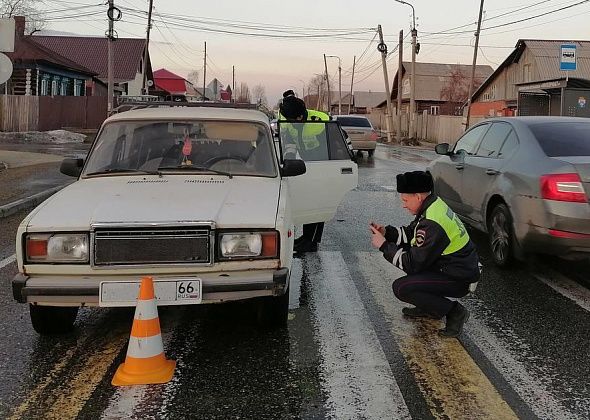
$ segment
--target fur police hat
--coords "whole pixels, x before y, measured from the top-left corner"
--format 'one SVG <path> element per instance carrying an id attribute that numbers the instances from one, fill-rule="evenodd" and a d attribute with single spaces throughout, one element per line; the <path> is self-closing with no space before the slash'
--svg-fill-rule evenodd
<path id="1" fill-rule="evenodd" d="M 432 177 L 429 173 L 422 171 L 413 171 L 397 175 L 397 192 L 402 193 L 420 193 L 431 192 L 433 189 L 433 182 Z"/>
<path id="2" fill-rule="evenodd" d="M 292 90 L 288 90 L 283 93 L 283 99 L 279 108 L 282 116 L 289 120 L 294 120 L 300 117 L 306 118 L 307 111 L 306 109 L 305 102 L 301 99 L 294 96 L 294 92 Z"/>

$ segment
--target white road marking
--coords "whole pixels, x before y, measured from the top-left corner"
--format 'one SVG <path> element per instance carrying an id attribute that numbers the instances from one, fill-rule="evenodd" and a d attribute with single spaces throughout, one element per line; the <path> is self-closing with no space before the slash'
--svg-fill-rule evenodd
<path id="1" fill-rule="evenodd" d="M 11 255 L 13 256 L 8 257 L 1 261 L 0 262 L 0 269 L 2 269 L 8 265 L 16 261 L 16 254 Z"/>
<path id="2" fill-rule="evenodd" d="M 543 364 L 541 359 L 529 366 L 535 366 L 538 370 L 533 371 L 521 361 L 529 361 L 538 359 L 527 345 L 513 331 L 486 308 L 482 301 L 472 298 L 460 300 L 462 304 L 469 309 L 471 315 L 464 331 L 512 388 L 537 416 L 544 419 L 573 419 L 578 417 L 572 413 L 554 397 L 553 390 L 561 386 L 552 383 L 552 379 L 548 372 L 543 371 Z M 386 283 L 389 290 L 389 283 L 405 273 L 388 263 L 379 253 L 358 252 L 359 260 L 369 260 L 369 266 L 385 272 L 390 271 L 391 276 Z M 396 301 L 395 306 L 405 306 L 405 304 Z M 500 326 L 492 330 L 488 325 Z M 371 270 L 370 275 L 377 276 L 375 272 Z M 381 296 L 386 291 L 384 287 Z"/>
<path id="3" fill-rule="evenodd" d="M 539 273 L 532 273 L 536 278 L 550 287 L 560 294 L 566 297 L 590 313 L 590 290 L 563 275 L 551 270 L 543 269 L 545 270 L 543 274 Z"/>
<path id="4" fill-rule="evenodd" d="M 335 419 L 366 418 L 411 418 L 410 414 L 370 320 L 342 256 L 341 252 L 320 252 L 305 258 L 304 266 L 310 281 L 311 304 L 316 324 L 316 333 L 323 362 L 323 374 L 325 389 L 328 396 L 327 407 L 330 417 Z"/>

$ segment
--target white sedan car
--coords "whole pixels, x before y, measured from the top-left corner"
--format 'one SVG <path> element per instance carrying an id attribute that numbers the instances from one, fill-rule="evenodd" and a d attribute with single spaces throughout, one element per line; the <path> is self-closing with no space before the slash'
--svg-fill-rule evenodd
<path id="1" fill-rule="evenodd" d="M 379 135 L 372 125 L 368 118 L 362 115 L 337 115 L 332 118 L 339 122 L 343 130 L 348 134 L 352 149 L 358 152 L 367 151 L 369 156 L 373 156 L 376 146 Z"/>
<path id="2" fill-rule="evenodd" d="M 335 122 L 327 122 L 317 135 L 322 149 L 309 161 L 283 158 L 282 145 L 273 140 L 268 118 L 262 112 L 241 109 L 198 107 L 138 109 L 114 115 L 105 121 L 86 159 L 66 159 L 62 164 L 62 172 L 79 178 L 33 210 L 22 222 L 17 232 L 16 245 L 19 272 L 11 282 L 16 301 L 29 304 L 33 328 L 41 334 L 61 333 L 72 329 L 80 306 L 135 306 L 141 276 L 154 276 L 158 305 L 204 304 L 247 299 L 257 299 L 259 320 L 271 325 L 284 325 L 287 319 L 289 279 L 293 255 L 294 225 L 331 220 L 344 195 L 358 184 L 358 172 Z"/>

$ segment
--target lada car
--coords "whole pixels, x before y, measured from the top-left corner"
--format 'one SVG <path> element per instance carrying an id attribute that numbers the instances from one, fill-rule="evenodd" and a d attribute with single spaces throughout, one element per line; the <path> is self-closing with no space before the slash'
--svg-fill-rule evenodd
<path id="1" fill-rule="evenodd" d="M 140 109 L 115 114 L 104 122 L 86 159 L 65 159 L 60 170 L 78 179 L 38 206 L 21 223 L 15 240 L 19 274 L 12 281 L 14 299 L 29 305 L 32 325 L 41 334 L 62 333 L 72 329 L 80 306 L 134 306 L 142 276 L 153 276 L 158 305 L 206 304 L 249 299 L 256 302 L 259 319 L 271 325 L 285 325 L 288 313 L 288 295 L 296 225 L 330 220 L 347 192 L 357 186 L 358 169 L 352 159 L 336 122 L 316 123 L 313 133 L 320 145 L 312 157 L 297 153 L 290 159 L 284 158 L 282 142 L 273 140 L 268 118 L 257 110 L 187 106 Z M 289 126 L 292 132 L 305 133 L 304 127 Z"/>

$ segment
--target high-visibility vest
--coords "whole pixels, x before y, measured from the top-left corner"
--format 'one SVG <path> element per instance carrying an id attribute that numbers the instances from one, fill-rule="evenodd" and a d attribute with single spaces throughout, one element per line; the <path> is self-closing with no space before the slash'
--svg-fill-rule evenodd
<path id="1" fill-rule="evenodd" d="M 307 110 L 307 120 L 299 122 L 304 125 L 300 140 L 303 144 L 302 145 L 306 151 L 313 150 L 319 147 L 320 143 L 317 137 L 322 135 L 325 131 L 325 126 L 322 124 L 305 124 L 306 121 L 330 121 L 330 116 L 324 112 L 313 110 Z M 288 123 L 281 123 L 281 129 L 289 132 L 290 136 L 295 139 L 299 139 L 299 130 L 292 125 L 289 121 Z M 283 116 L 279 113 L 279 120 L 284 120 Z"/>
<path id="2" fill-rule="evenodd" d="M 435 222 L 441 226 L 449 239 L 449 244 L 445 249 L 442 254 L 443 255 L 451 254 L 463 248 L 469 242 L 469 236 L 462 222 L 449 206 L 441 199 L 437 197 L 437 198 L 426 210 L 424 217 Z M 416 245 L 416 232 L 414 232 L 414 236 L 411 242 L 412 247 Z"/>

